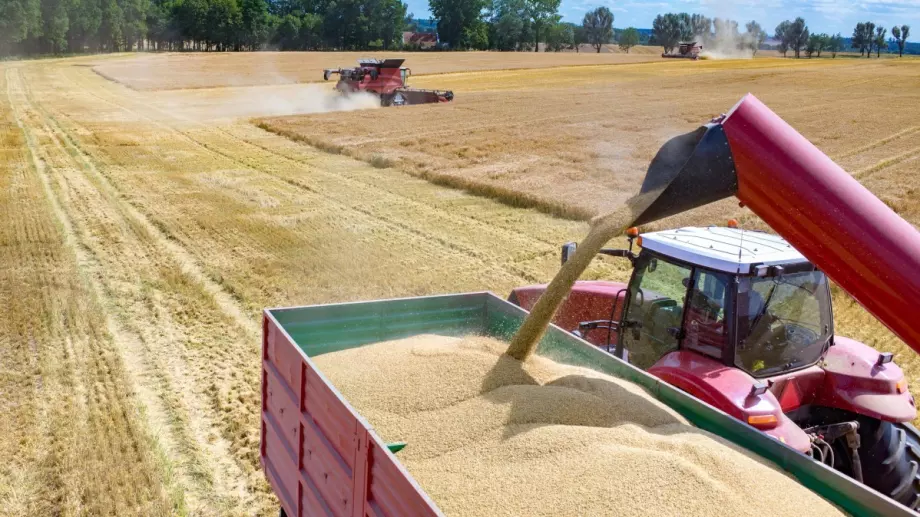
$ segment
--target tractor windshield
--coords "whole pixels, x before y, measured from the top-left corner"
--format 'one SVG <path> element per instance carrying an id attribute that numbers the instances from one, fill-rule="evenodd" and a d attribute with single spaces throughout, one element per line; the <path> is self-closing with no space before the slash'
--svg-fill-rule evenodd
<path id="1" fill-rule="evenodd" d="M 830 337 L 831 319 L 827 281 L 825 276 L 820 270 L 765 278 L 746 278 L 741 282 L 739 291 L 738 338 L 735 361 L 736 365 L 758 377 L 773 375 L 812 364 L 819 359 Z"/>

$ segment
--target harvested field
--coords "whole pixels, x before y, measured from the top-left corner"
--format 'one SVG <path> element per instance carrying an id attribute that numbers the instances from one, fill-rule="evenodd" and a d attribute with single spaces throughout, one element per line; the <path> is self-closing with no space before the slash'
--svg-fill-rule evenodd
<path id="1" fill-rule="evenodd" d="M 461 73 L 416 79 L 418 86 L 452 89 L 458 93 L 452 106 L 424 106 L 409 110 L 381 110 L 369 120 L 365 113 L 331 114 L 261 120 L 262 128 L 367 161 L 378 156 L 415 175 L 493 195 L 513 203 L 535 206 L 559 215 L 583 219 L 615 208 L 637 189 L 636 179 L 663 142 L 727 110 L 746 93 L 752 92 L 847 169 L 859 175 L 888 165 L 885 160 L 914 150 L 915 115 L 920 90 L 879 90 L 876 77 L 885 76 L 900 84 L 916 82 L 920 75 L 920 60 L 859 62 L 849 59 L 812 61 L 800 60 L 760 59 L 735 61 L 671 61 L 653 64 L 480 73 Z"/>
<path id="2" fill-rule="evenodd" d="M 406 64 L 415 76 L 466 71 L 543 68 L 547 67 L 631 63 L 660 61 L 661 47 L 642 47 L 625 54 L 614 46 L 608 46 L 603 53 L 587 52 L 574 53 L 496 52 L 319 52 L 199 53 L 176 53 L 142 56 L 124 60 L 105 60 L 94 68 L 100 75 L 138 90 L 154 90 L 290 84 L 294 83 L 321 82 L 323 69 L 356 66 L 358 58 L 407 58 Z"/>
<path id="3" fill-rule="evenodd" d="M 843 515 L 833 506 L 754 455 L 695 427 L 635 384 L 583 368 L 560 364 L 537 355 L 522 363 L 501 355 L 508 344 L 484 337 L 453 338 L 429 335 L 365 346 L 318 356 L 314 360 L 323 372 L 387 442 L 406 442 L 408 446 L 398 453 L 401 462 L 447 515 L 483 516 L 506 515 L 553 516 L 566 514 L 638 516 L 649 515 L 709 516 L 716 507 L 728 515 L 757 517 L 764 515 Z"/>
<path id="4" fill-rule="evenodd" d="M 916 135 L 919 60 L 782 60 L 622 63 L 618 54 L 421 54 L 413 67 L 415 85 L 455 89 L 454 105 L 282 117 L 278 114 L 314 111 L 312 85 L 265 85 L 273 59 L 313 81 L 322 66 L 351 64 L 356 54 L 276 54 L 266 53 L 59 59 L 0 63 L 0 258 L 3 266 L 0 299 L 9 314 L 0 327 L 0 513 L 274 515 L 278 507 L 258 466 L 260 310 L 265 307 L 489 289 L 503 296 L 517 285 L 548 281 L 558 268 L 558 244 L 585 236 L 585 217 L 616 206 L 636 188 L 636 177 L 661 142 L 730 107 L 744 92 L 753 91 L 912 222 L 920 222 Z M 915 390 L 920 386 L 920 360 L 861 309 L 837 293 L 837 331 L 898 354 Z M 748 227 L 757 221 L 728 202 L 675 219 L 678 224 L 719 222 L 737 212 Z M 138 71 L 137 90 L 103 78 L 91 67 L 103 65 Z M 587 277 L 625 279 L 627 263 L 596 260 Z M 574 58 L 586 66 L 550 67 Z"/>

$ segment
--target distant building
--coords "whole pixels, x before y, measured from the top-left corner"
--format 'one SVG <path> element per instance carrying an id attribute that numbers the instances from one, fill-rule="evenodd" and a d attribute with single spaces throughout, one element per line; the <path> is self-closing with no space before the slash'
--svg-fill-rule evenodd
<path id="1" fill-rule="evenodd" d="M 438 45 L 438 38 L 436 33 L 426 32 L 403 32 L 403 45 L 410 46 L 417 46 L 422 49 L 429 49 Z"/>

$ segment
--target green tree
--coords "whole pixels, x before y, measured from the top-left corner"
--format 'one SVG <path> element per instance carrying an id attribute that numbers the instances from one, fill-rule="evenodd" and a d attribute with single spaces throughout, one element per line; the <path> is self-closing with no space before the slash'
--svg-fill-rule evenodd
<path id="1" fill-rule="evenodd" d="M 524 20 L 519 16 L 511 12 L 506 12 L 499 15 L 492 25 L 493 29 L 493 36 L 492 40 L 493 48 L 503 51 L 509 51 L 516 50 L 521 39 L 524 28 Z"/>
<path id="2" fill-rule="evenodd" d="M 618 33 L 618 45 L 621 50 L 625 50 L 629 54 L 629 49 L 639 44 L 639 33 L 635 28 L 629 27 Z"/>
<path id="3" fill-rule="evenodd" d="M 794 51 L 796 59 L 800 57 L 800 52 L 807 44 L 809 36 L 809 31 L 804 19 L 798 16 L 791 24 L 790 29 L 787 33 L 789 37 L 789 47 Z"/>
<path id="4" fill-rule="evenodd" d="M 876 31 L 874 39 L 875 49 L 876 47 L 877 58 L 880 58 L 880 51 L 883 46 L 887 49 L 886 37 L 887 33 L 887 29 L 881 26 L 876 27 Z"/>
<path id="5" fill-rule="evenodd" d="M 745 46 L 752 52 L 752 55 L 756 55 L 757 52 L 763 44 L 766 39 L 767 35 L 760 25 L 755 21 L 751 20 L 745 24 L 746 32 L 743 41 Z"/>
<path id="6" fill-rule="evenodd" d="M 790 35 L 792 22 L 785 20 L 776 26 L 774 38 L 779 41 L 778 48 L 780 50 L 785 58 L 790 46 Z"/>
<path id="7" fill-rule="evenodd" d="M 573 32 L 574 48 L 578 54 L 580 51 L 580 46 L 589 42 L 587 31 L 583 25 L 573 25 Z"/>
<path id="8" fill-rule="evenodd" d="M 69 17 L 68 12 L 70 8 L 68 0 L 41 0 L 42 36 L 41 36 L 43 51 L 51 53 L 59 53 L 67 50 L 67 36 L 69 28 Z"/>
<path id="9" fill-rule="evenodd" d="M 813 56 L 820 57 L 822 51 L 826 49 L 829 44 L 830 37 L 826 34 L 811 34 L 807 42 L 805 50 L 807 57 L 811 58 Z"/>
<path id="10" fill-rule="evenodd" d="M 856 26 L 851 36 L 851 47 L 860 49 L 861 55 L 863 55 L 865 51 L 865 23 L 859 22 Z"/>
<path id="11" fill-rule="evenodd" d="M 469 37 L 469 29 L 474 28 L 481 19 L 483 10 L 486 6 L 486 0 L 429 0 L 429 8 L 437 22 L 438 32 L 440 40 L 448 44 L 452 48 L 462 48 L 464 34 Z"/>
<path id="12" fill-rule="evenodd" d="M 843 39 L 841 34 L 837 32 L 837 34 L 831 37 L 828 41 L 827 51 L 831 52 L 832 58 L 836 58 L 837 53 L 843 50 Z"/>
<path id="13" fill-rule="evenodd" d="M 147 34 L 146 18 L 149 7 L 149 0 L 119 0 L 119 4 L 122 10 L 123 16 L 123 33 L 124 43 L 123 47 L 127 50 L 131 50 L 136 44 L 139 50 Z"/>
<path id="14" fill-rule="evenodd" d="M 265 0 L 240 0 L 240 4 L 241 22 L 239 28 L 237 40 L 242 47 L 251 50 L 257 50 L 262 43 L 265 42 L 269 34 L 269 20 L 268 5 Z"/>
<path id="15" fill-rule="evenodd" d="M 377 22 L 374 31 L 378 38 L 382 41 L 384 50 L 389 50 L 393 45 L 398 43 L 401 39 L 402 33 L 406 26 L 405 22 L 407 10 L 407 5 L 400 0 L 382 0 L 379 6 L 379 11 L 371 18 Z M 476 27 L 480 31 L 488 28 Z M 474 48 L 483 48 L 483 47 L 474 45 Z M 477 34 L 476 38 L 481 37 Z"/>
<path id="16" fill-rule="evenodd" d="M 560 19 L 558 12 L 561 0 L 524 0 L 533 25 L 534 41 L 535 45 L 534 50 L 535 52 L 539 50 L 540 36 L 545 29 L 558 23 Z"/>
<path id="17" fill-rule="evenodd" d="M 681 19 L 675 14 L 671 13 L 667 13 L 663 15 L 659 15 L 653 20 L 652 35 L 655 44 L 660 45 L 664 48 L 665 53 L 670 53 L 678 44 L 682 38 L 682 34 Z"/>
<path id="18" fill-rule="evenodd" d="M 320 14 L 312 13 L 307 13 L 300 17 L 300 29 L 298 35 L 298 47 L 302 49 L 315 49 L 320 48 L 324 45 L 323 36 L 323 18 Z"/>
<path id="19" fill-rule="evenodd" d="M 900 27 L 896 25 L 892 27 L 891 31 L 896 41 L 898 48 L 899 53 L 899 57 L 902 57 L 907 38 L 909 34 L 910 28 L 908 25 L 904 25 L 900 26 Z"/>
<path id="20" fill-rule="evenodd" d="M 272 42 L 277 45 L 282 50 L 296 50 L 301 48 L 300 29 L 301 31 L 301 19 L 297 16 L 293 14 L 288 14 L 280 19 L 275 31 Z"/>
<path id="21" fill-rule="evenodd" d="M 858 23 L 852 35 L 852 47 L 860 49 L 861 55 L 865 54 L 867 58 L 870 58 L 873 45 L 875 26 L 874 22 L 867 22 L 863 23 Z"/>
<path id="22" fill-rule="evenodd" d="M 0 0 L 0 56 L 13 54 L 14 49 L 29 38 L 35 38 L 41 35 L 41 5 L 40 0 Z"/>
<path id="23" fill-rule="evenodd" d="M 101 22 L 98 33 L 98 40 L 101 47 L 109 51 L 119 51 L 123 36 L 123 15 L 121 7 L 116 0 L 101 0 L 100 11 L 101 9 Z"/>
<path id="24" fill-rule="evenodd" d="M 546 33 L 546 51 L 557 52 L 574 47 L 574 35 L 573 28 L 571 24 L 559 22 L 547 28 Z"/>
<path id="25" fill-rule="evenodd" d="M 174 27 L 175 22 L 172 16 L 174 5 L 171 0 L 152 3 L 146 13 L 147 38 L 153 43 L 155 49 L 159 50 L 164 49 L 169 47 L 172 41 L 179 39 Z"/>
<path id="26" fill-rule="evenodd" d="M 483 20 L 478 20 L 466 28 L 461 39 L 461 46 L 464 48 L 469 48 L 477 50 L 487 50 L 489 45 L 488 34 L 488 26 Z"/>
<path id="27" fill-rule="evenodd" d="M 612 27 L 614 16 L 607 7 L 601 6 L 585 14 L 582 25 L 584 29 L 587 39 L 599 54 L 603 45 L 609 42 L 613 34 Z"/>

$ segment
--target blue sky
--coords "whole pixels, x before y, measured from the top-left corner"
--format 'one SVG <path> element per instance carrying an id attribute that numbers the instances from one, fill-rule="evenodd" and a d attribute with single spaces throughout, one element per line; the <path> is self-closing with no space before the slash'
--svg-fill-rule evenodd
<path id="1" fill-rule="evenodd" d="M 752 19 L 758 21 L 770 35 L 781 20 L 803 16 L 812 32 L 842 33 L 845 37 L 850 36 L 856 23 L 862 21 L 872 21 L 889 29 L 894 24 L 911 26 L 913 31 L 909 39 L 915 41 L 920 38 L 920 0 L 857 0 L 848 2 L 841 0 L 677 0 L 669 2 L 652 0 L 647 1 L 637 0 L 614 1 L 610 0 L 562 0 L 560 11 L 565 21 L 580 22 L 585 12 L 601 5 L 606 5 L 615 15 L 614 26 L 620 28 L 632 26 L 639 28 L 651 28 L 653 18 L 659 13 L 670 12 L 700 13 L 710 17 L 727 17 L 743 23 Z M 419 18 L 430 17 L 427 0 L 408 0 L 409 11 Z"/>

